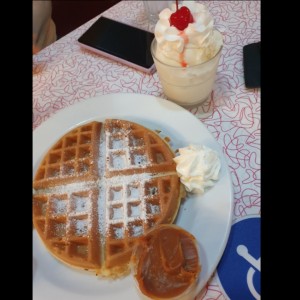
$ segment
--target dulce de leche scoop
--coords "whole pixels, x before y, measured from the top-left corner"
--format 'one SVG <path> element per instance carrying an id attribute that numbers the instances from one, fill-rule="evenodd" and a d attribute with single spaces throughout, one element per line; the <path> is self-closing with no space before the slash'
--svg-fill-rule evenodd
<path id="1" fill-rule="evenodd" d="M 194 294 L 196 285 L 201 269 L 199 259 L 197 243 L 194 236 L 180 227 L 175 225 L 161 225 L 148 232 L 146 236 L 142 237 L 133 256 L 134 275 L 141 297 L 145 299 L 194 299 Z"/>

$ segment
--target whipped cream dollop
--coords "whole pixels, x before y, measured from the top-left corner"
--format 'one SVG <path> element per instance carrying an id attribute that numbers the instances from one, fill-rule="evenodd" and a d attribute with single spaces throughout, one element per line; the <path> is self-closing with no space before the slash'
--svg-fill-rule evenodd
<path id="1" fill-rule="evenodd" d="M 197 193 L 203 194 L 206 187 L 213 186 L 215 182 L 218 178 L 221 165 L 217 152 L 205 146 L 201 145 L 189 145 L 188 147 L 180 148 L 178 157 L 173 158 L 177 165 L 176 169 L 181 181 L 185 187 L 188 192 Z"/>
<path id="2" fill-rule="evenodd" d="M 175 3 L 172 5 L 172 9 L 166 8 L 160 12 L 158 21 L 155 27 L 154 33 L 157 43 L 156 55 L 159 60 L 169 65 L 176 66 L 190 66 L 199 64 L 208 60 L 216 55 L 223 43 L 223 38 L 219 31 L 214 30 L 214 21 L 212 16 L 206 7 L 202 4 L 191 1 L 183 1 L 181 6 L 185 6 L 189 8 L 195 22 L 189 24 L 183 31 L 178 30 L 175 26 L 170 26 L 170 15 L 176 11 Z"/>

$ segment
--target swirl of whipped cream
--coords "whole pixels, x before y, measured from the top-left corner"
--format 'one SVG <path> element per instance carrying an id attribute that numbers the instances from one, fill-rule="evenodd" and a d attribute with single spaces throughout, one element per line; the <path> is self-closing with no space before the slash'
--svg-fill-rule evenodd
<path id="1" fill-rule="evenodd" d="M 223 43 L 223 39 L 221 34 L 213 28 L 214 24 L 212 16 L 206 7 L 202 4 L 191 1 L 183 1 L 181 6 L 185 6 L 189 8 L 195 22 L 190 24 L 182 31 L 178 30 L 175 26 L 171 26 L 169 21 L 171 14 L 176 11 L 175 4 L 173 4 L 172 9 L 166 8 L 160 12 L 158 21 L 155 27 L 154 33 L 157 43 L 157 50 L 156 55 L 158 59 L 167 64 L 174 66 L 182 66 L 183 62 L 189 66 L 196 65 L 208 60 L 216 54 Z"/>
<path id="2" fill-rule="evenodd" d="M 179 148 L 179 155 L 173 159 L 177 163 L 176 169 L 181 181 L 185 186 L 185 187 L 188 192 L 197 193 L 203 194 L 206 187 L 214 186 L 214 181 L 218 180 L 218 176 L 221 166 L 220 160 L 217 153 L 213 150 L 205 146 L 188 145 L 190 146 L 183 148 Z"/>

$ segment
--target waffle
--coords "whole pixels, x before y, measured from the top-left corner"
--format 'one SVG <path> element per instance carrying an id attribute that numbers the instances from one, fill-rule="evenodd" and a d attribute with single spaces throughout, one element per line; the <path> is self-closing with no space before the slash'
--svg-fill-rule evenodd
<path id="1" fill-rule="evenodd" d="M 93 122 L 79 127 L 64 135 L 51 149 L 44 158 L 36 174 L 33 184 L 33 188 L 37 189 L 50 187 L 60 184 L 64 184 L 81 180 L 97 180 L 98 174 L 98 168 L 96 163 L 99 153 L 99 143 L 101 123 Z"/>
<path id="2" fill-rule="evenodd" d="M 184 191 L 176 172 L 176 166 L 173 160 L 174 155 L 168 144 L 156 133 L 138 124 L 124 120 L 108 119 L 102 123 L 92 122 L 78 127 L 63 136 L 46 154 L 38 168 L 33 181 L 34 192 L 33 197 L 33 221 L 38 233 L 45 245 L 52 254 L 64 263 L 77 268 L 91 270 L 104 277 L 116 278 L 128 274 L 130 269 L 129 264 L 133 248 L 138 241 L 140 237 L 159 224 L 168 224 L 174 222 Z"/>

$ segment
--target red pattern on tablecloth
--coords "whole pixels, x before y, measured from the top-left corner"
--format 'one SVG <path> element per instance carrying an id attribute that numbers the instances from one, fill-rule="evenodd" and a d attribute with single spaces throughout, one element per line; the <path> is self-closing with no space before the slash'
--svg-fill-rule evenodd
<path id="1" fill-rule="evenodd" d="M 234 210 L 234 219 L 253 214 L 260 214 L 260 112 L 260 89 L 246 89 L 244 85 L 242 58 L 242 47 L 247 44 L 260 41 L 260 1 L 205 1 L 215 20 L 215 26 L 224 34 L 224 43 L 214 89 L 210 100 L 202 106 L 189 110 L 202 121 L 221 146 L 230 168 L 233 185 L 235 205 Z M 98 17 L 96 17 L 43 50 L 33 57 L 33 130 L 54 113 L 63 108 L 94 96 L 122 92 L 148 94 L 165 98 L 157 74 L 148 75 L 80 48 L 76 41 Z M 154 30 L 148 27 L 142 1 L 122 1 L 104 13 L 105 16 L 149 30 Z M 221 300 L 225 299 L 216 281 L 214 275 L 198 299 L 211 300 Z"/>

